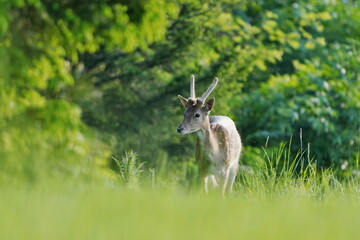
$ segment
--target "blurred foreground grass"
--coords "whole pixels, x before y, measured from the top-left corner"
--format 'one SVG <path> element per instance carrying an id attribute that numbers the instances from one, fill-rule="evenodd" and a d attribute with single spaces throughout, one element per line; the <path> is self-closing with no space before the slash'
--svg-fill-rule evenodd
<path id="1" fill-rule="evenodd" d="M 235 185 L 235 192 L 224 197 L 215 192 L 205 194 L 194 184 L 184 184 L 185 180 L 176 182 L 174 176 L 165 178 L 153 171 L 143 169 L 144 163 L 139 160 L 134 152 L 129 152 L 124 157 L 113 159 L 116 164 L 112 180 L 98 180 L 90 175 L 65 178 L 45 176 L 29 183 L 5 184 L 0 185 L 0 239 L 112 239 L 271 239 L 356 239 L 360 234 L 358 224 L 360 220 L 360 178 L 355 174 L 339 178 L 334 169 L 318 169 L 310 157 L 309 149 L 301 150 L 295 155 L 290 154 L 291 142 L 273 150 L 264 149 L 264 158 L 253 166 L 240 170 Z"/>
<path id="2" fill-rule="evenodd" d="M 164 191 L 144 189 L 140 190 L 132 190 L 116 187 L 60 187 L 0 189 L 0 239 L 137 239 L 356 239 L 360 234 L 360 229 L 358 225 L 360 218 L 359 191 L 327 192 L 322 199 L 311 198 L 307 193 L 295 188 L 284 195 L 275 194 L 268 196 L 255 193 L 251 195 L 238 193 L 224 198 L 217 195 L 206 195 L 199 193 L 186 193 L 178 189 Z"/>

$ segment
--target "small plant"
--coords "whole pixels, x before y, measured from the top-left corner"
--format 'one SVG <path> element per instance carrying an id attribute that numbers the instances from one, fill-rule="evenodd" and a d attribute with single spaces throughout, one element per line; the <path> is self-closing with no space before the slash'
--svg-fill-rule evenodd
<path id="1" fill-rule="evenodd" d="M 113 156 L 112 158 L 115 162 L 117 167 L 117 175 L 120 183 L 130 187 L 138 187 L 141 183 L 141 175 L 143 171 L 142 167 L 146 163 L 138 161 L 138 157 L 137 154 L 132 151 L 127 151 L 124 156 L 119 159 Z"/>

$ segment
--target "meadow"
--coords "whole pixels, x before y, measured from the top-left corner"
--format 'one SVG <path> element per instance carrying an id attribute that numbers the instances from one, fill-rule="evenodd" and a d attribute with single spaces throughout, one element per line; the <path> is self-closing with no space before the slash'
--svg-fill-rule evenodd
<path id="1" fill-rule="evenodd" d="M 133 191 L 116 188 L 107 188 L 91 187 L 79 189 L 35 189 L 1 190 L 0 208 L 1 212 L 0 233 L 1 239 L 356 239 L 360 234 L 358 223 L 360 221 L 359 190 L 355 193 L 332 191 L 325 193 L 321 200 L 309 195 L 306 191 L 299 189 L 288 189 L 289 193 L 282 195 L 263 196 L 262 194 L 244 195 L 237 194 L 226 198 L 218 196 L 206 196 L 202 194 L 185 194 L 179 191 L 163 192 L 149 190 Z"/>
<path id="2" fill-rule="evenodd" d="M 0 188 L 0 210 L 1 214 L 0 227 L 0 239 L 7 239 L 328 239 L 356 239 L 360 234 L 358 223 L 360 219 L 360 195 L 359 178 L 353 175 L 345 179 L 338 179 L 335 172 L 331 169 L 316 171 L 309 158 L 300 155 L 290 156 L 285 147 L 281 147 L 273 154 L 265 152 L 264 157 L 265 167 L 252 171 L 247 168 L 240 170 L 235 185 L 235 191 L 224 196 L 214 190 L 207 194 L 196 183 L 191 187 L 173 183 L 169 180 L 160 179 L 152 172 L 142 170 L 143 164 L 131 153 L 118 160 L 119 168 L 113 181 L 102 182 L 88 181 L 80 179 L 62 182 L 54 179 L 38 183 L 4 187 Z M 296 169 L 304 162 L 302 172 Z"/>

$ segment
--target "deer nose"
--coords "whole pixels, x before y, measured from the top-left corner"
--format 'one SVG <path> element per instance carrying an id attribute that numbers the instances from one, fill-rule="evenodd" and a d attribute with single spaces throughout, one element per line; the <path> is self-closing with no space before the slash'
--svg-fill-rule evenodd
<path id="1" fill-rule="evenodd" d="M 180 133 L 184 130 L 184 128 L 180 126 L 177 127 L 177 132 Z"/>

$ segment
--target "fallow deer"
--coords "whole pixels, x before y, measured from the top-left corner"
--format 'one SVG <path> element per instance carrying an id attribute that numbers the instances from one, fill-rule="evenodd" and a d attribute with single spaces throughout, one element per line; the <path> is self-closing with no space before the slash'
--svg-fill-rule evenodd
<path id="1" fill-rule="evenodd" d="M 204 180 L 205 191 L 208 192 L 208 182 L 211 181 L 214 188 L 219 186 L 222 194 L 225 194 L 226 191 L 232 191 L 233 184 L 238 170 L 240 154 L 242 147 L 241 139 L 234 123 L 229 117 L 223 116 L 209 116 L 210 112 L 214 106 L 215 99 L 213 98 L 206 100 L 218 83 L 218 78 L 215 78 L 212 84 L 204 94 L 200 98 L 196 98 L 195 91 L 195 79 L 193 74 L 190 79 L 190 97 L 187 99 L 178 94 L 178 96 L 185 108 L 184 117 L 183 121 L 177 128 L 177 132 L 184 134 L 188 134 L 196 132 L 198 136 L 195 149 L 195 155 L 200 174 Z"/>

